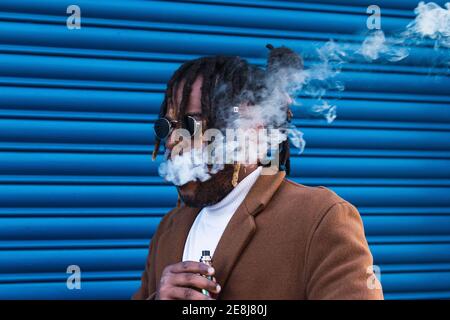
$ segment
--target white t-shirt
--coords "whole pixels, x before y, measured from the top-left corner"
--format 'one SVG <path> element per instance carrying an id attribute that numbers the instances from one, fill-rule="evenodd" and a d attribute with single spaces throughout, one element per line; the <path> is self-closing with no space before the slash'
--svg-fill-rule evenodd
<path id="1" fill-rule="evenodd" d="M 246 177 L 223 199 L 219 202 L 211 206 L 205 207 L 199 212 L 190 230 L 185 244 L 182 261 L 199 261 L 203 250 L 209 250 L 212 257 L 223 233 L 229 221 L 248 193 L 260 175 L 262 167 L 259 167 Z"/>

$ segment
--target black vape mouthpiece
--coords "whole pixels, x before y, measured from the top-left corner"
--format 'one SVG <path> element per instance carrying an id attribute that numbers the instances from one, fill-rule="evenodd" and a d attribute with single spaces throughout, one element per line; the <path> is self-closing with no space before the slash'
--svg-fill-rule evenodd
<path id="1" fill-rule="evenodd" d="M 208 250 L 203 250 L 202 252 L 202 256 L 210 256 L 210 251 Z"/>

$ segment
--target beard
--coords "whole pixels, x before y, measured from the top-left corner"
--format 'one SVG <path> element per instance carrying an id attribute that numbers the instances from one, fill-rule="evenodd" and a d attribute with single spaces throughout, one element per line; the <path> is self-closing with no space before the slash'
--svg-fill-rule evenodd
<path id="1" fill-rule="evenodd" d="M 209 179 L 203 182 L 197 181 L 190 182 L 177 188 L 180 197 L 186 206 L 200 208 L 213 205 L 219 202 L 229 194 L 234 187 L 231 182 L 232 180 L 234 169 L 234 165 L 226 164 L 223 170 L 221 170 L 215 174 Z"/>

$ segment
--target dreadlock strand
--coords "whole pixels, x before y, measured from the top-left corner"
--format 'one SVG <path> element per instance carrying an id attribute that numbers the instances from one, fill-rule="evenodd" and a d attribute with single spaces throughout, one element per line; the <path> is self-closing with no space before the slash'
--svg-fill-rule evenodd
<path id="1" fill-rule="evenodd" d="M 177 69 L 169 81 L 167 86 L 163 108 L 161 108 L 160 112 L 160 116 L 163 117 L 167 111 L 167 104 L 169 101 L 172 105 L 176 105 L 173 99 L 174 94 L 178 88 L 179 83 L 185 72 L 194 64 L 196 60 L 192 60 L 186 62 L 181 66 Z"/>
<path id="2" fill-rule="evenodd" d="M 202 86 L 201 99 L 202 115 L 206 115 L 205 119 L 207 127 L 213 121 L 212 102 L 212 97 L 214 93 L 215 84 L 214 77 L 216 72 L 216 68 L 217 64 L 216 59 L 209 59 L 205 65 L 205 69 L 203 73 L 203 82 Z"/>
<path id="3" fill-rule="evenodd" d="M 152 161 L 155 161 L 158 153 L 159 152 L 160 144 L 161 141 L 158 137 L 155 141 L 153 153 L 152 151 Z"/>
<path id="4" fill-rule="evenodd" d="M 188 105 L 190 98 L 191 90 L 192 86 L 196 79 L 198 74 L 198 72 L 201 67 L 203 63 L 203 59 L 199 59 L 186 71 L 186 75 L 183 79 L 185 80 L 182 93 L 182 97 L 181 102 L 179 108 L 178 116 L 178 120 L 181 121 L 182 120 L 182 116 L 185 112 L 186 106 Z"/>
<path id="5" fill-rule="evenodd" d="M 217 123 L 224 119 L 223 114 L 227 116 L 231 110 L 222 109 L 246 102 L 251 106 L 259 103 L 268 94 L 265 82 L 267 71 L 272 72 L 278 61 L 289 62 L 299 68 L 303 67 L 301 59 L 286 59 L 292 55 L 296 58 L 293 52 L 286 48 L 275 48 L 268 46 L 271 51 L 267 70 L 248 64 L 246 60 L 239 57 L 223 56 L 204 57 L 186 62 L 176 70 L 167 85 L 163 102 L 160 111 L 160 116 L 164 116 L 169 105 L 176 106 L 178 121 L 182 117 L 189 103 L 192 87 L 198 76 L 202 76 L 203 80 L 201 88 L 201 111 L 205 128 L 212 126 L 222 127 L 225 123 Z M 280 144 L 281 149 L 279 155 L 280 163 L 279 168 L 290 174 L 289 142 L 285 141 Z M 155 139 L 155 147 L 152 157 L 156 157 L 160 143 L 159 139 Z M 181 91 L 181 101 L 175 101 L 180 84 L 184 85 Z M 286 116 L 288 122 L 292 118 L 292 114 L 287 107 Z"/>
<path id="6" fill-rule="evenodd" d="M 163 101 L 160 107 L 159 117 L 164 117 L 167 111 L 167 107 L 168 101 L 171 101 L 173 106 L 173 99 L 172 101 L 174 86 L 176 86 L 179 79 L 182 75 L 193 63 L 193 61 L 188 61 L 178 68 L 169 80 L 166 87 L 165 94 Z M 155 137 L 154 148 L 152 154 L 152 161 L 156 160 L 159 150 L 161 142 L 160 138 Z"/>

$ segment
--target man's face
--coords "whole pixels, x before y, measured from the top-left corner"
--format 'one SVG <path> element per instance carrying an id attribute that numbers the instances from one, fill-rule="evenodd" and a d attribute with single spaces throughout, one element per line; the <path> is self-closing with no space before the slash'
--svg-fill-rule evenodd
<path id="1" fill-rule="evenodd" d="M 185 204 L 192 207 L 202 207 L 214 204 L 223 199 L 233 188 L 231 181 L 234 169 L 233 165 L 225 165 L 223 169 L 209 179 L 203 182 L 197 181 L 191 181 L 181 186 L 177 186 L 178 193 Z M 208 116 L 202 115 L 201 100 L 201 90 L 203 79 L 199 75 L 192 85 L 189 102 L 185 109 L 184 115 L 193 117 L 200 121 Z M 165 116 L 169 121 L 176 120 L 182 96 L 182 92 L 184 85 L 184 81 L 181 81 L 175 94 L 175 105 L 169 102 L 167 107 L 167 111 Z M 165 145 L 167 151 L 171 152 L 172 150 L 179 141 L 175 141 L 173 131 L 167 138 Z M 191 144 L 194 145 L 193 140 Z"/>

